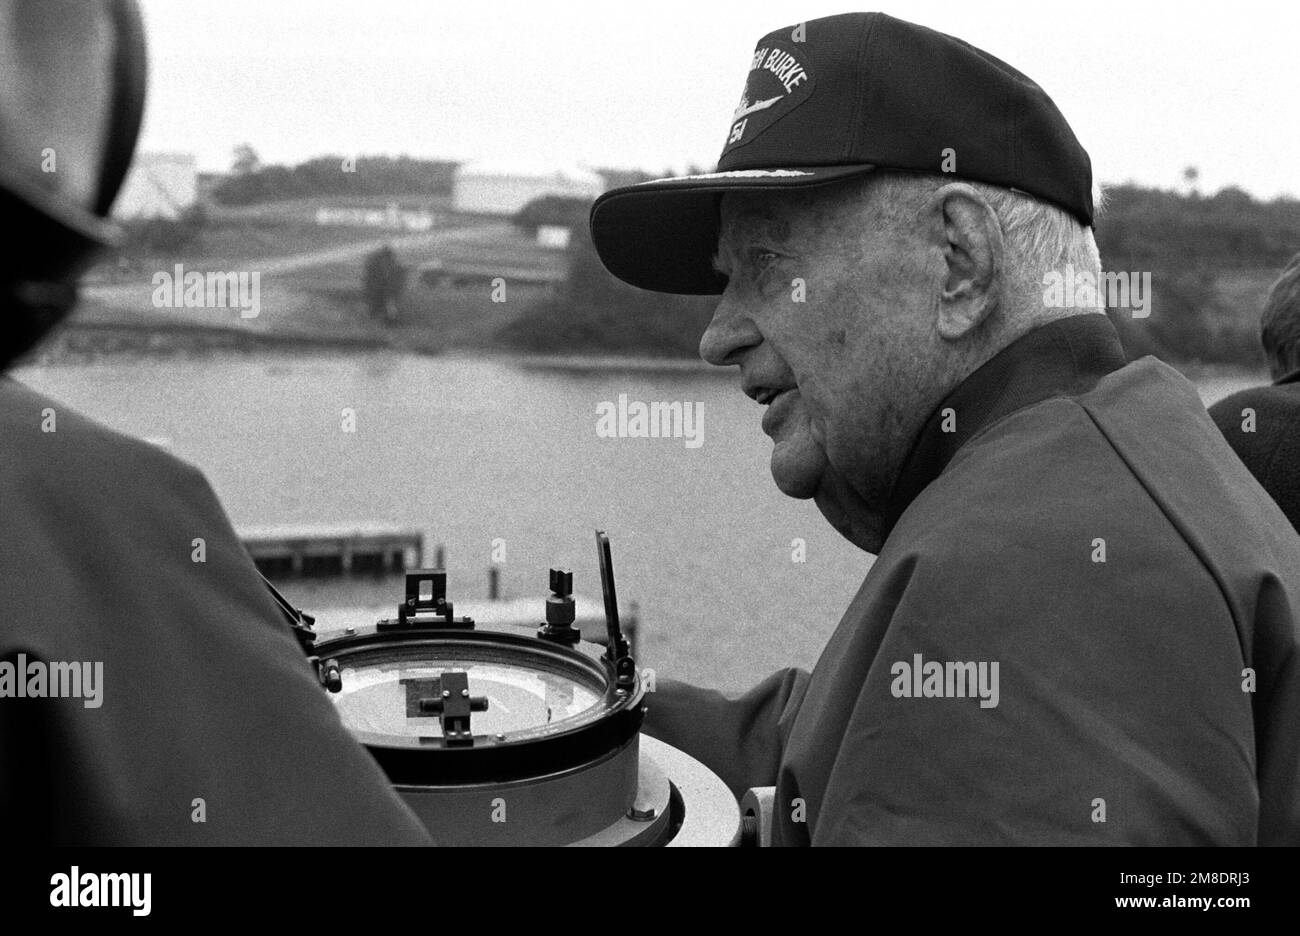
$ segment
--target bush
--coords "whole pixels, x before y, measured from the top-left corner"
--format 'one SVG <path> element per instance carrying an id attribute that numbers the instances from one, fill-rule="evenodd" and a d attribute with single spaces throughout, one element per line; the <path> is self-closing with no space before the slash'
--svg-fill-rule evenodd
<path id="1" fill-rule="evenodd" d="M 588 217 L 592 203 L 590 199 L 570 196 L 546 195 L 530 201 L 519 210 L 512 219 L 514 225 L 530 235 L 535 235 L 540 226 L 553 225 L 574 229 L 586 226 Z"/>
<path id="2" fill-rule="evenodd" d="M 519 350 L 551 353 L 596 352 L 667 357 L 696 357 L 699 343 L 718 298 L 675 296 L 644 291 L 620 282 L 604 269 L 592 244 L 585 214 L 581 223 L 574 226 L 568 249 L 570 272 L 566 288 L 556 300 L 543 304 L 503 328 L 497 335 L 502 344 Z"/>
<path id="3" fill-rule="evenodd" d="M 340 156 L 322 156 L 293 167 L 275 165 L 256 168 L 227 176 L 213 189 L 212 198 L 219 205 L 234 207 L 300 198 L 338 196 L 407 196 L 411 195 L 442 196 L 451 194 L 457 162 L 413 159 L 408 157 L 362 157 L 355 160 L 352 171 L 344 171 L 344 158 Z"/>
<path id="4" fill-rule="evenodd" d="M 182 251 L 194 245 L 200 238 L 207 224 L 207 213 L 201 204 L 194 204 L 176 219 L 150 218 L 129 220 L 121 223 L 125 234 L 125 250 L 129 252 L 151 254 L 169 254 Z"/>

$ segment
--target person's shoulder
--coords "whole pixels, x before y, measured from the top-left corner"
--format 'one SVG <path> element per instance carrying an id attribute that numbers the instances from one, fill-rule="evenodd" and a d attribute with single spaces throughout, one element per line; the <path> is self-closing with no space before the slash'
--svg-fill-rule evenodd
<path id="1" fill-rule="evenodd" d="M 970 564 L 982 553 L 1015 551 L 1020 564 L 1050 563 L 1063 555 L 1076 556 L 1080 544 L 1103 538 L 1141 540 L 1147 548 L 1179 549 L 1180 536 L 1156 500 L 1145 469 L 1151 453 L 1133 450 L 1133 437 L 1145 432 L 1145 443 L 1169 452 L 1171 445 L 1160 442 L 1182 434 L 1200 420 L 1205 433 L 1214 433 L 1198 403 L 1193 413 L 1183 388 L 1168 384 L 1163 375 L 1129 364 L 1123 377 L 1126 388 L 1109 401 L 1067 396 L 1050 397 L 1016 411 L 981 430 L 959 450 L 941 476 L 921 493 L 898 526 L 928 544 L 933 556 L 955 555 Z M 1133 426 L 1108 426 L 1107 413 L 1135 408 L 1144 391 L 1148 391 L 1140 406 L 1146 410 Z M 993 556 L 988 567 L 998 567 Z"/>
<path id="2" fill-rule="evenodd" d="M 989 494 L 1005 494 L 1023 504 L 1028 496 L 1062 498 L 1089 497 L 1089 480 L 1119 471 L 1124 467 L 1114 460 L 1112 446 L 1082 405 L 1074 398 L 1056 395 L 1016 411 L 983 428 L 958 451 L 940 480 L 950 477 L 949 483 L 959 487 L 971 485 L 983 488 Z"/>
<path id="3" fill-rule="evenodd" d="M 982 550 L 999 550 L 1013 543 L 1059 540 L 1063 531 L 1088 518 L 1114 514 L 1121 521 L 1128 515 L 1117 507 L 1140 491 L 1083 408 L 1069 398 L 1055 397 L 1015 412 L 986 428 L 960 448 L 944 472 L 921 493 L 899 523 L 909 535 L 922 536 L 939 555 L 953 550 L 968 558 Z"/>
<path id="4" fill-rule="evenodd" d="M 1236 391 L 1211 405 L 1208 410 L 1215 423 L 1221 427 L 1238 427 L 1247 415 L 1246 410 L 1252 411 L 1258 416 L 1261 412 L 1293 414 L 1300 415 L 1300 382 L 1294 383 L 1264 385 Z"/>
<path id="5" fill-rule="evenodd" d="M 93 420 L 64 403 L 40 392 L 5 374 L 0 377 L 0 438 L 5 439 L 3 465 L 10 480 L 60 481 L 70 494 L 85 490 L 102 491 L 105 483 L 164 486 L 196 492 L 207 490 L 207 483 L 199 469 L 153 444 L 125 434 Z"/>
<path id="6" fill-rule="evenodd" d="M 1255 476 L 1267 485 L 1265 478 L 1275 472 L 1285 479 L 1292 475 L 1295 459 L 1300 453 L 1300 383 L 1261 386 L 1239 391 L 1219 401 L 1209 408 L 1209 415 L 1229 445 Z"/>
<path id="7" fill-rule="evenodd" d="M 1105 567 L 1112 588 L 1122 579 L 1137 592 L 1154 593 L 1143 581 L 1208 582 L 1204 569 L 1226 581 L 1249 583 L 1296 553 L 1292 527 L 1249 474 L 1209 418 L 1194 386 L 1177 372 L 1154 360 L 1129 364 L 1087 395 L 1050 398 L 1006 417 L 973 438 L 898 524 L 927 558 L 945 565 L 985 569 L 990 576 L 1036 575 L 1054 581 L 1070 578 L 1063 571 Z"/>

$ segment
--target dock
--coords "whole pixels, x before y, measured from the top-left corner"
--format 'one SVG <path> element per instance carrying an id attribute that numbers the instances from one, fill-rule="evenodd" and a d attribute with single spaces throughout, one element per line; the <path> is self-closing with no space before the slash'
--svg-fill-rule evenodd
<path id="1" fill-rule="evenodd" d="M 276 580 L 291 578 L 332 578 L 368 575 L 383 576 L 421 567 L 423 560 L 424 537 L 422 532 L 402 527 L 378 524 L 328 525 L 262 527 L 242 528 L 238 534 L 258 569 L 267 577 Z"/>

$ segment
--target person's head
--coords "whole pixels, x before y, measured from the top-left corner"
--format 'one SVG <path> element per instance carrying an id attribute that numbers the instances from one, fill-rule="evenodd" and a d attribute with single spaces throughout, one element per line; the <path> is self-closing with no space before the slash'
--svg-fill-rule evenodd
<path id="1" fill-rule="evenodd" d="M 0 0 L 0 220 L 18 236 L 0 257 L 0 368 L 26 350 L 68 312 L 75 299 L 74 281 L 102 247 L 115 242 L 117 230 L 105 220 L 125 174 L 139 126 L 143 101 L 144 51 L 138 11 L 131 0 Z"/>
<path id="2" fill-rule="evenodd" d="M 666 292 L 722 296 L 700 345 L 706 361 L 739 366 L 744 390 L 768 407 L 763 426 L 775 441 L 770 468 L 782 492 L 813 499 L 841 534 L 875 552 L 887 533 L 892 487 L 921 427 L 945 394 L 982 363 L 1034 326 L 1079 310 L 1045 307 L 1045 273 L 1098 273 L 1091 160 L 1046 92 L 1015 68 L 962 40 L 879 13 L 850 13 L 774 30 L 759 41 L 715 171 L 614 189 L 595 201 L 591 216 L 592 240 L 606 269 L 633 286 Z"/>
<path id="3" fill-rule="evenodd" d="M 1044 307 L 1042 283 L 1048 270 L 1100 271 L 1093 231 L 1056 206 L 994 186 L 920 174 L 889 172 L 799 191 L 728 193 L 722 197 L 718 264 L 728 283 L 701 343 L 701 355 L 712 364 L 739 366 L 745 392 L 767 406 L 762 425 L 774 441 L 770 470 L 779 488 L 789 496 L 814 499 L 825 516 L 847 538 L 871 552 L 880 549 L 891 488 L 924 422 L 947 393 L 1000 349 L 1041 323 L 1087 310 Z"/>
<path id="4" fill-rule="evenodd" d="M 1296 254 L 1270 288 L 1261 318 L 1261 341 L 1268 359 L 1272 376 L 1277 379 L 1300 369 L 1300 254 Z"/>

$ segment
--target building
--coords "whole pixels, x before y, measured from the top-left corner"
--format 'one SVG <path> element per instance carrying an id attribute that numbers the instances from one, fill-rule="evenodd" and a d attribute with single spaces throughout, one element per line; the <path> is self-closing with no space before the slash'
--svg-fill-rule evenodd
<path id="1" fill-rule="evenodd" d="M 603 178 L 595 172 L 578 167 L 553 167 L 492 161 L 460 165 L 456 171 L 453 194 L 453 207 L 456 212 L 510 217 L 530 201 L 543 196 L 552 195 L 596 199 L 605 189 Z"/>
<path id="2" fill-rule="evenodd" d="M 395 203 L 390 203 L 383 207 L 366 208 L 342 206 L 319 206 L 315 213 L 315 223 L 320 226 L 334 226 L 375 227 L 397 231 L 423 232 L 431 230 L 434 225 L 434 214 L 427 210 L 410 210 L 401 208 Z"/>
<path id="3" fill-rule="evenodd" d="M 198 196 L 198 179 L 197 162 L 194 156 L 186 154 L 142 153 L 135 157 L 113 209 L 114 217 L 124 220 L 149 219 L 177 219 L 196 203 Z"/>
<path id="4" fill-rule="evenodd" d="M 536 242 L 539 246 L 551 249 L 562 250 L 568 247 L 571 237 L 571 231 L 569 227 L 556 225 L 540 225 L 537 230 Z"/>

